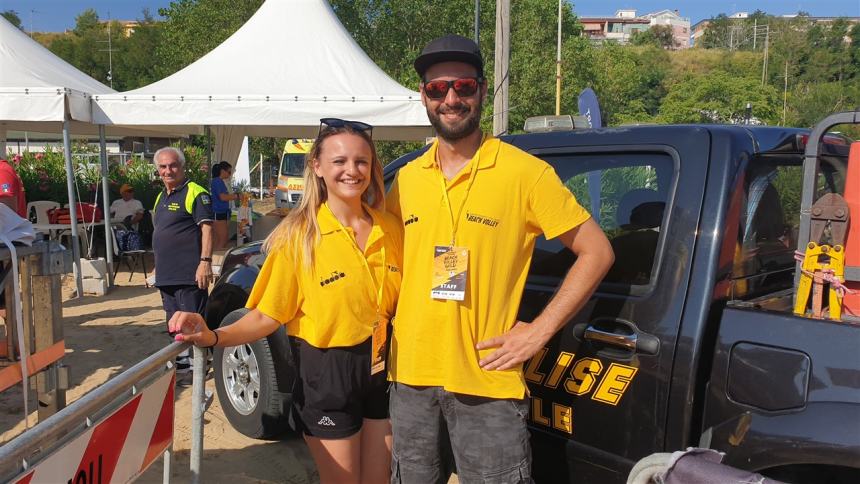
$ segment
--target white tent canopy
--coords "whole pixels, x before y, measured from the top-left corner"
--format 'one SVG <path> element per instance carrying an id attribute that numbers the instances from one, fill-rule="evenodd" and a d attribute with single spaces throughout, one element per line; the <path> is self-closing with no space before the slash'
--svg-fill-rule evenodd
<path id="1" fill-rule="evenodd" d="M 0 153 L 5 154 L 5 134 L 7 130 L 30 131 L 46 133 L 62 131 L 62 122 L 68 120 L 70 131 L 77 134 L 98 135 L 98 126 L 92 124 L 91 94 L 116 93 L 112 89 L 80 71 L 32 39 L 5 19 L 0 16 Z M 154 126 L 132 129 L 111 126 L 107 128 L 107 133 L 113 135 L 136 135 L 168 136 L 161 127 Z M 201 132 L 197 127 L 182 129 L 173 129 L 170 133 L 184 133 Z"/>
<path id="2" fill-rule="evenodd" d="M 4 18 L 0 17 L 0 156 L 6 156 L 6 131 L 11 130 L 63 133 L 66 164 L 68 197 L 72 212 L 72 234 L 75 257 L 79 296 L 81 292 L 79 252 L 77 243 L 78 233 L 75 214 L 73 172 L 71 158 L 71 133 L 86 134 L 128 134 L 132 131 L 137 134 L 156 136 L 160 134 L 150 130 L 158 128 L 150 125 L 144 129 L 129 130 L 121 127 L 110 127 L 106 130 L 92 124 L 92 110 L 91 95 L 111 93 L 115 91 L 85 74 L 55 55 L 14 26 Z M 107 169 L 103 173 L 104 196 L 107 196 Z M 102 157 L 103 168 L 106 168 L 106 159 Z M 112 256 L 108 250 L 108 262 Z"/>
<path id="3" fill-rule="evenodd" d="M 90 94 L 115 92 L 110 88 L 81 72 L 30 38 L 23 32 L 4 19 L 0 23 L 0 97 L 0 120 L 39 122 L 51 121 L 63 122 L 68 111 L 70 119 L 86 122 L 91 122 Z"/>
<path id="4" fill-rule="evenodd" d="M 136 90 L 117 94 L 101 94 L 94 97 L 93 114 L 96 124 L 121 125 L 212 125 L 220 146 L 215 159 L 236 160 L 244 136 L 312 137 L 316 135 L 321 117 L 337 117 L 364 121 L 374 126 L 373 137 L 379 139 L 421 139 L 430 134 L 429 124 L 418 93 L 401 86 L 378 67 L 354 41 L 325 0 L 268 0 L 238 31 L 211 52 L 182 70 L 160 81 Z"/>

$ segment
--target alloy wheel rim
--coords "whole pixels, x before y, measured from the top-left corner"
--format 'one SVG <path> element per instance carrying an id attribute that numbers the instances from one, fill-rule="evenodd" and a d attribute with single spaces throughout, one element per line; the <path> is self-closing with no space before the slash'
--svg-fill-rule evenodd
<path id="1" fill-rule="evenodd" d="M 260 390 L 259 365 L 256 357 L 249 344 L 232 347 L 225 347 L 222 359 L 222 376 L 225 389 L 231 404 L 236 411 L 243 415 L 250 415 L 256 408 L 259 400 Z"/>

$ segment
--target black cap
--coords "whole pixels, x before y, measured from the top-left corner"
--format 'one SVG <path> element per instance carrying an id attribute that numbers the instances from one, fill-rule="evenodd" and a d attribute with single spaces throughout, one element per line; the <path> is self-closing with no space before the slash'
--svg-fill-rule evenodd
<path id="1" fill-rule="evenodd" d="M 471 39 L 454 34 L 450 34 L 445 36 L 437 38 L 428 43 L 421 53 L 414 61 L 414 68 L 422 79 L 426 71 L 433 65 L 441 62 L 454 61 L 468 63 L 476 68 L 479 76 L 483 77 L 483 59 L 478 45 Z"/>

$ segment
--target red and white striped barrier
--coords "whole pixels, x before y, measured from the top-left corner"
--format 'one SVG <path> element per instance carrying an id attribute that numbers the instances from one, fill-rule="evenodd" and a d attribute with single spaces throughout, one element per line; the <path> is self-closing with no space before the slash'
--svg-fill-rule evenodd
<path id="1" fill-rule="evenodd" d="M 153 461 L 171 445 L 173 438 L 174 408 L 174 372 L 167 372 L 110 415 L 84 431 L 10 482 L 24 484 L 104 484 L 114 482 L 129 482 L 145 471 Z"/>

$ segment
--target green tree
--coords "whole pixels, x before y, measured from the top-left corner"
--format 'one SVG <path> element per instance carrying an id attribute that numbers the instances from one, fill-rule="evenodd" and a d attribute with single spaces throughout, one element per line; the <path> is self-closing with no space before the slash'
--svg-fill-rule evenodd
<path id="1" fill-rule="evenodd" d="M 161 32 L 161 39 L 155 50 L 155 56 L 158 60 L 159 76 L 165 77 L 183 68 L 201 57 L 216 47 L 230 36 L 254 14 L 263 2 L 259 0 L 179 0 L 171 2 L 169 6 L 159 9 L 159 14 L 165 18 Z"/>
<path id="2" fill-rule="evenodd" d="M 661 48 L 651 47 L 638 47 L 622 46 L 615 43 L 607 43 L 595 49 L 592 62 L 592 85 L 600 101 L 604 125 L 616 125 L 621 123 L 644 122 L 651 122 L 659 111 L 660 101 L 665 94 L 664 82 L 669 70 L 669 53 Z"/>
<path id="3" fill-rule="evenodd" d="M 411 64 L 425 44 L 437 36 L 453 33 L 469 37 L 473 36 L 474 4 L 473 0 L 453 0 L 446 2 L 428 2 L 421 0 L 332 0 L 333 9 L 343 24 L 369 56 L 387 73 L 399 82 L 413 89 L 417 89 L 419 80 Z M 511 5 L 511 54 L 509 76 L 509 126 L 512 131 L 520 130 L 527 116 L 554 113 L 555 83 L 555 49 L 545 47 L 556 45 L 556 29 L 545 21 L 549 18 L 556 19 L 558 3 L 548 0 L 521 0 Z M 492 125 L 492 87 L 498 84 L 494 76 L 495 2 L 488 0 L 481 0 L 481 34 L 480 45 L 485 59 L 485 74 L 491 87 L 482 125 L 488 131 Z M 572 39 L 577 38 L 581 30 L 569 3 L 565 3 L 562 28 L 566 52 Z M 575 108 L 576 99 L 564 98 L 565 113 Z M 569 69 L 565 66 L 565 77 Z"/>
<path id="4" fill-rule="evenodd" d="M 781 113 L 781 96 L 771 85 L 761 85 L 760 81 L 753 78 L 737 78 L 722 72 L 712 72 L 707 75 L 687 75 L 671 89 L 663 100 L 658 120 L 667 123 L 743 123 L 747 103 L 751 104 L 753 119 L 766 124 L 778 124 Z"/>
<path id="5" fill-rule="evenodd" d="M 701 43 L 697 44 L 706 49 L 719 48 L 727 48 L 731 37 L 730 31 L 732 26 L 732 21 L 726 14 L 722 13 L 710 20 L 702 37 Z"/>
<path id="6" fill-rule="evenodd" d="M 104 25 L 100 23 L 99 18 L 95 10 L 87 9 L 76 17 L 76 24 L 72 31 L 53 39 L 47 47 L 54 53 L 88 75 L 106 84 L 108 83 L 108 67 L 107 44 L 102 41 L 107 41 L 107 33 Z"/>
<path id="7" fill-rule="evenodd" d="M 144 9 L 142 13 L 142 18 L 138 19 L 139 24 L 128 37 L 122 36 L 114 37 L 114 47 L 116 51 L 113 58 L 114 88 L 120 91 L 124 91 L 138 88 L 161 79 L 157 64 L 158 58 L 153 54 L 161 43 L 162 25 L 153 19 L 148 10 Z M 120 32 L 118 23 L 112 28 L 112 32 Z"/>
<path id="8" fill-rule="evenodd" d="M 97 13 L 94 9 L 90 8 L 85 10 L 76 17 L 76 25 L 72 32 L 79 36 L 85 36 L 93 31 L 97 31 L 101 28 L 99 17 Z"/>
<path id="9" fill-rule="evenodd" d="M 646 46 L 652 46 L 670 50 L 676 46 L 673 29 L 671 25 L 656 25 L 647 30 L 635 32 L 630 40 L 633 45 Z"/>
<path id="10" fill-rule="evenodd" d="M 23 28 L 21 20 L 17 12 L 13 10 L 8 10 L 0 12 L 0 16 L 1 16 L 7 20 L 14 26 L 22 30 Z"/>

